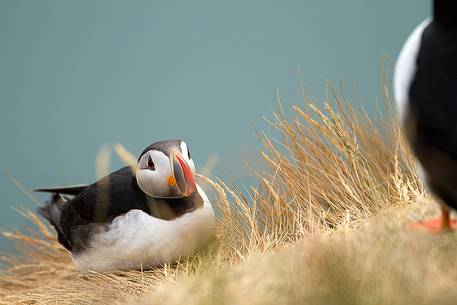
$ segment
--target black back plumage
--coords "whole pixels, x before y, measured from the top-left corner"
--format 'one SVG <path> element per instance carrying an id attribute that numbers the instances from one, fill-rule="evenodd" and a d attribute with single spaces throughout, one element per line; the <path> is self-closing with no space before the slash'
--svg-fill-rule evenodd
<path id="1" fill-rule="evenodd" d="M 449 29 L 453 28 L 457 28 L 457 2 L 454 0 L 433 0 L 433 11 L 434 23 Z"/>
<path id="2" fill-rule="evenodd" d="M 450 207 L 457 209 L 457 32 L 454 27 L 448 24 L 454 24 L 456 20 L 452 21 L 448 17 L 457 15 L 457 5 L 455 1 L 441 0 L 436 0 L 434 6 L 434 19 L 425 29 L 423 33 L 416 63 L 416 71 L 409 90 L 409 110 L 405 119 L 405 127 L 407 136 L 416 155 L 425 171 L 427 183 L 434 193 L 444 201 Z"/>
<path id="3" fill-rule="evenodd" d="M 163 199 L 150 197 L 143 193 L 137 184 L 135 175 L 130 167 L 125 167 L 82 189 L 75 197 L 59 207 L 60 215 L 53 218 L 47 217 L 47 213 L 42 214 L 55 226 L 59 236 L 59 241 L 68 249 L 75 253 L 84 250 L 89 242 L 91 234 L 100 230 L 116 217 L 126 213 L 133 209 L 138 209 L 154 217 L 169 220 L 176 218 L 203 205 L 203 200 L 197 191 L 188 197 Z M 54 206 L 56 202 L 51 200 L 50 204 L 40 209 L 43 211 L 56 210 Z"/>

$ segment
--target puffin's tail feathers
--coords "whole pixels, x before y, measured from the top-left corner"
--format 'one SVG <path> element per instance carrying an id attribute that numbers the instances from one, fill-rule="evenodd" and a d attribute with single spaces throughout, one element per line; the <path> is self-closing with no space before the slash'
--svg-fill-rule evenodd
<path id="1" fill-rule="evenodd" d="M 59 241 L 63 246 L 69 250 L 71 249 L 70 245 L 63 233 L 60 223 L 61 214 L 64 206 L 68 202 L 68 198 L 57 193 L 54 193 L 49 201 L 46 202 L 46 205 L 38 208 L 38 213 L 43 217 L 49 221 L 52 226 L 57 230 L 58 236 Z"/>
<path id="2" fill-rule="evenodd" d="M 76 185 L 72 185 L 55 187 L 42 188 L 33 190 L 35 192 L 41 192 L 54 193 L 72 195 L 77 195 L 83 190 L 89 186 L 90 185 L 84 184 L 80 184 Z"/>

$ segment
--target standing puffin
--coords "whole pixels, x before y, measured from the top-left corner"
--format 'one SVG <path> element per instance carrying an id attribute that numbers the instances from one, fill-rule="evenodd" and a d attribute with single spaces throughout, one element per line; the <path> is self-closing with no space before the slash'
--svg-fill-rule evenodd
<path id="1" fill-rule="evenodd" d="M 421 178 L 433 194 L 440 200 L 442 208 L 442 219 L 428 221 L 416 224 L 413 227 L 420 227 L 433 231 L 453 228 L 457 225 L 456 221 L 450 221 L 449 213 L 451 209 L 457 209 L 457 0 L 433 0 L 433 17 L 422 22 L 413 32 L 407 40 L 401 51 L 395 67 L 394 80 L 394 90 L 398 111 L 400 115 L 406 137 L 420 164 Z"/>
<path id="2" fill-rule="evenodd" d="M 141 154 L 136 167 L 125 167 L 112 173 L 93 184 L 41 189 L 35 191 L 48 192 L 53 194 L 46 206 L 39 208 L 39 213 L 49 221 L 57 231 L 59 242 L 71 252 L 71 256 L 80 270 L 89 270 L 98 271 L 136 269 L 143 267 L 158 265 L 177 260 L 180 256 L 189 256 L 209 239 L 215 220 L 213 209 L 205 193 L 195 182 L 195 167 L 186 143 L 180 140 L 160 141 L 147 147 Z"/>

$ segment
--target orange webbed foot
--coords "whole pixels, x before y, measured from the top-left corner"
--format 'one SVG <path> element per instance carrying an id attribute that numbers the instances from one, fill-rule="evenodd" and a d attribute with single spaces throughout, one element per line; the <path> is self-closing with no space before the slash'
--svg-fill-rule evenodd
<path id="1" fill-rule="evenodd" d="M 443 221 L 443 218 L 438 218 L 436 219 L 435 219 L 413 223 L 408 225 L 408 228 L 415 230 L 421 229 L 427 231 L 431 233 L 437 233 L 456 230 L 457 228 L 457 220 L 449 220 L 447 224 L 446 225 L 446 221 Z"/>

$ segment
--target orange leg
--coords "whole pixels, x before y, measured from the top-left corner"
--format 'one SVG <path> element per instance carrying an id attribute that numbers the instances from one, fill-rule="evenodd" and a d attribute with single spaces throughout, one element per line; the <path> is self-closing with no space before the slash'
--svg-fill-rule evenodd
<path id="1" fill-rule="evenodd" d="M 436 233 L 437 232 L 446 232 L 451 231 L 457 228 L 457 220 L 450 220 L 450 210 L 446 207 L 441 207 L 441 218 L 425 221 L 423 221 L 411 224 L 408 227 L 412 229 L 423 229 L 427 231 Z"/>

